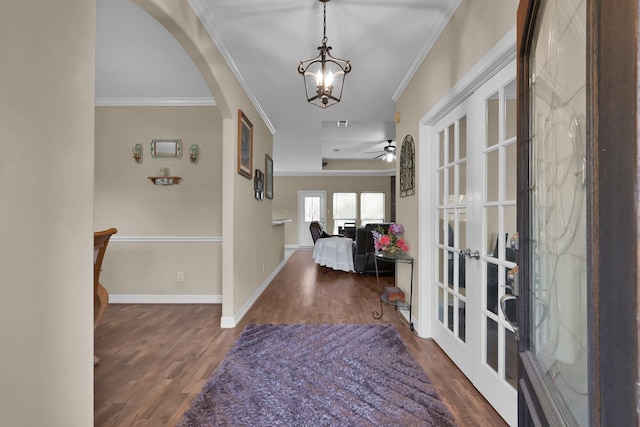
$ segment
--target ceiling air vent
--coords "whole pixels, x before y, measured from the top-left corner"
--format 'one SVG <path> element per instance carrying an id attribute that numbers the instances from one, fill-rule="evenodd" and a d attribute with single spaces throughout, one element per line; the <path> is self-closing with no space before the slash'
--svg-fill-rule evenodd
<path id="1" fill-rule="evenodd" d="M 340 120 L 337 122 L 337 126 L 338 128 L 343 127 L 347 127 L 348 123 L 348 121 L 346 120 Z"/>

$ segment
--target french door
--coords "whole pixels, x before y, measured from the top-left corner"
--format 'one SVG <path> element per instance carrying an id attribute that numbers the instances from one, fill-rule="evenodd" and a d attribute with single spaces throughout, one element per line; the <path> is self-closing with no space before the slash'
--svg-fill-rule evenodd
<path id="1" fill-rule="evenodd" d="M 435 303 L 433 336 L 436 341 L 508 423 L 516 426 L 517 418 L 517 350 L 516 331 L 500 308 L 500 301 L 514 292 L 514 284 L 509 278 L 516 265 L 517 251 L 509 244 L 516 233 L 517 206 L 516 201 L 516 87 L 514 62 L 495 75 L 470 97 L 443 118 L 431 129 L 436 146 L 436 181 L 437 193 L 435 228 L 438 232 L 436 246 Z M 516 307 L 511 302 L 509 311 Z"/>
<path id="2" fill-rule="evenodd" d="M 318 221 L 326 231 L 326 191 L 298 191 L 298 239 L 300 247 L 313 247 L 314 243 L 310 231 L 309 226 L 311 222 Z"/>
<path id="3" fill-rule="evenodd" d="M 471 102 L 464 102 L 449 113 L 432 128 L 432 140 L 436 145 L 436 180 L 437 196 L 435 222 L 437 233 L 435 269 L 435 318 L 433 336 L 442 348 L 468 377 L 472 372 L 472 360 L 469 349 L 473 347 L 473 336 L 468 336 L 469 303 L 479 296 L 473 294 L 476 288 L 467 282 L 467 271 L 470 277 L 479 277 L 477 264 L 466 266 L 465 251 L 469 246 L 467 238 L 475 238 L 468 226 L 469 206 L 468 189 L 468 182 L 474 182 L 472 178 L 468 178 L 467 127 L 471 106 Z"/>

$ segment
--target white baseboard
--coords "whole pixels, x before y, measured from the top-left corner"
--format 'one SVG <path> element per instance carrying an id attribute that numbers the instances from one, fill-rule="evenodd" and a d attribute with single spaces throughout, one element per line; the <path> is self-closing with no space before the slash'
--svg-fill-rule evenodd
<path id="1" fill-rule="evenodd" d="M 234 328 L 240 321 L 271 282 L 284 266 L 287 260 L 285 259 L 281 261 L 281 262 L 247 301 L 239 311 L 234 317 L 227 316 L 223 316 L 221 319 L 220 328 Z"/>
<path id="2" fill-rule="evenodd" d="M 223 328 L 232 328 L 236 326 L 236 321 L 234 317 L 221 317 L 220 327 Z"/>
<path id="3" fill-rule="evenodd" d="M 222 304 L 222 295 L 130 295 L 126 294 L 114 295 L 113 294 L 109 296 L 109 303 L 118 304 Z"/>
<path id="4" fill-rule="evenodd" d="M 422 338 L 424 338 L 419 329 L 420 324 L 416 315 L 414 311 L 412 311 L 411 314 L 411 318 L 413 322 L 414 329 L 418 336 Z M 398 313 L 403 317 L 405 322 L 409 325 L 409 311 L 406 309 L 398 309 Z"/>
<path id="5" fill-rule="evenodd" d="M 284 253 L 284 257 L 285 261 L 297 250 L 299 249 L 299 245 L 285 245 Z"/>

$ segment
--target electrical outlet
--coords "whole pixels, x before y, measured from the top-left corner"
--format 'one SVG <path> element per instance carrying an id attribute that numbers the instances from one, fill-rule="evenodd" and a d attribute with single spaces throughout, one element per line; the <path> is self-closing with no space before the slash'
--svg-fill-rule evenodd
<path id="1" fill-rule="evenodd" d="M 179 282 L 183 282 L 184 280 L 184 272 L 178 272 L 177 275 L 177 281 Z"/>

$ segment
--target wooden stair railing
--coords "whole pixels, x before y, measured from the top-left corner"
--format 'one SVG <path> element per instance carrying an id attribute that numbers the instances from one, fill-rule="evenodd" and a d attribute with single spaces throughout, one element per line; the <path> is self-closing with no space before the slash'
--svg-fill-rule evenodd
<path id="1" fill-rule="evenodd" d="M 112 235 L 117 233 L 117 228 L 111 228 L 103 231 L 94 232 L 94 330 L 98 325 L 106 310 L 109 300 L 109 294 L 99 281 L 102 264 L 108 243 Z M 99 359 L 94 355 L 94 364 L 98 363 Z"/>

